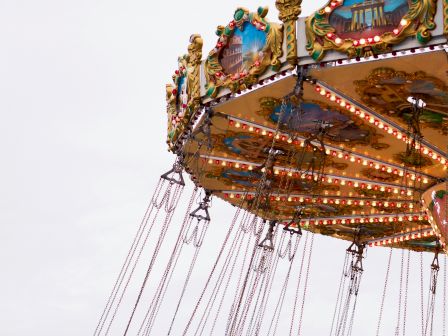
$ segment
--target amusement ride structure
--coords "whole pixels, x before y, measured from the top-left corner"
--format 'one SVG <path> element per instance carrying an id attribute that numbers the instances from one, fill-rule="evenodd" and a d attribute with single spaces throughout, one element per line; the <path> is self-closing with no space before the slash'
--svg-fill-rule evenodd
<path id="1" fill-rule="evenodd" d="M 267 8 L 260 7 L 255 13 L 240 7 L 226 26 L 217 26 L 217 43 L 203 61 L 201 35 L 191 35 L 187 54 L 179 58 L 172 83 L 167 84 L 168 148 L 176 157 L 173 168 L 162 176 L 93 335 L 112 334 L 113 323 L 144 247 L 152 240 L 153 249 L 140 290 L 126 325 L 118 334 L 151 335 L 175 270 L 182 261 L 182 251 L 190 247 L 195 251 L 182 282 L 183 287 L 166 333 L 173 336 L 172 331 L 211 221 L 210 209 L 213 198 L 221 198 L 236 209 L 209 276 L 204 279 L 202 293 L 188 313 L 190 317 L 181 335 L 275 335 L 278 331 L 279 320 L 286 309 L 291 312 L 289 335 L 302 335 L 303 314 L 315 233 L 347 241 L 347 249 L 329 335 L 352 335 L 367 248 L 384 247 L 390 249 L 376 335 L 434 335 L 434 319 L 444 320 L 440 335 L 446 335 L 446 261 L 448 233 L 448 91 L 447 70 L 448 0 L 333 0 L 308 17 L 301 17 L 301 0 L 276 0 L 280 23 L 267 21 Z M 427 252 L 434 255 L 432 265 L 421 265 L 420 273 L 431 272 L 429 288 L 421 290 L 421 330 L 406 330 L 406 322 L 410 257 Z M 380 330 L 393 250 L 401 250 L 401 266 L 396 330 Z M 176 225 L 177 236 L 162 274 L 153 274 L 152 270 L 163 247 L 175 210 L 184 203 L 186 207 L 183 223 Z M 183 202 L 181 197 L 187 174 L 196 186 L 188 201 Z M 159 281 L 149 301 L 143 295 L 149 278 Z M 436 297 L 443 299 L 442 317 L 434 317 Z M 275 276 L 280 263 L 287 264 L 285 276 Z M 284 302 L 287 295 L 294 295 L 294 305 L 285 309 Z M 225 330 L 215 329 L 218 318 L 227 320 Z M 279 296 L 272 295 L 272 286 L 281 287 Z M 136 311 L 144 309 L 143 318 L 137 322 Z M 226 308 L 225 301 L 230 296 L 232 304 Z"/>

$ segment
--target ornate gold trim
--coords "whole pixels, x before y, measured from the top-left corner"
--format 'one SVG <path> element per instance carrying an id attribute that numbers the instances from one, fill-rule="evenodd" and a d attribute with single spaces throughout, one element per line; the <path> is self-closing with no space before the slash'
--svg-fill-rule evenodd
<path id="1" fill-rule="evenodd" d="M 420 43 L 427 43 L 431 38 L 430 31 L 434 29 L 436 25 L 434 20 L 436 9 L 437 0 L 410 0 L 410 8 L 406 15 L 403 16 L 399 26 L 391 32 L 387 32 L 375 38 L 369 38 L 357 40 L 339 38 L 334 28 L 329 22 L 329 18 L 333 10 L 343 5 L 344 0 L 330 0 L 326 6 L 313 14 L 306 19 L 306 29 L 307 43 L 306 48 L 313 59 L 319 62 L 324 56 L 326 51 L 330 50 L 334 50 L 345 53 L 350 57 L 356 57 L 369 56 L 389 51 L 391 45 L 395 45 L 400 43 L 408 37 L 415 36 Z M 448 0 L 444 0 L 445 5 Z"/>
<path id="2" fill-rule="evenodd" d="M 166 84 L 167 113 L 168 117 L 168 135 L 167 142 L 170 150 L 174 150 L 175 144 L 180 134 L 182 134 L 189 121 L 191 116 L 200 105 L 201 98 L 200 91 L 200 68 L 202 56 L 202 51 L 203 41 L 200 35 L 194 33 L 190 38 L 190 43 L 188 47 L 188 54 L 178 58 L 178 67 L 172 78 L 174 83 Z M 186 99 L 179 101 L 178 89 L 179 83 L 182 78 L 186 81 Z"/>
<path id="3" fill-rule="evenodd" d="M 275 71 L 279 69 L 281 65 L 279 58 L 282 56 L 283 26 L 279 24 L 268 22 L 265 18 L 268 12 L 268 7 L 259 7 L 257 13 L 252 13 L 244 8 L 238 8 L 234 14 L 234 18 L 226 27 L 222 26 L 218 26 L 216 34 L 220 37 L 214 49 L 210 51 L 205 63 L 206 89 L 206 95 L 210 97 L 216 97 L 220 88 L 228 88 L 233 92 L 244 89 L 249 85 L 255 84 L 259 76 L 261 75 L 270 67 Z M 249 23 L 266 33 L 266 43 L 262 51 L 269 53 L 270 57 L 265 57 L 262 61 L 252 65 L 248 73 L 234 74 L 226 74 L 220 62 L 220 57 L 222 52 L 228 45 L 236 29 L 241 29 L 245 22 Z"/>
<path id="4" fill-rule="evenodd" d="M 296 26 L 298 17 L 301 13 L 301 6 L 302 0 L 276 0 L 275 6 L 279 11 L 279 18 L 284 24 L 284 28 L 286 37 L 287 57 L 287 61 L 292 65 L 296 65 L 298 60 L 297 57 L 297 41 Z"/>
<path id="5" fill-rule="evenodd" d="M 448 35 L 448 0 L 443 0 L 443 17 L 444 25 L 443 27 L 444 35 Z"/>

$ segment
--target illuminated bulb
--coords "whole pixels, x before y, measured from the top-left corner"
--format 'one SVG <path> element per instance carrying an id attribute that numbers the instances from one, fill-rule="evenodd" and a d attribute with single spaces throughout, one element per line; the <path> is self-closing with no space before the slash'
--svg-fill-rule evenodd
<path id="1" fill-rule="evenodd" d="M 248 168 L 249 171 L 253 170 L 253 166 L 251 165 L 249 165 Z"/>
<path id="2" fill-rule="evenodd" d="M 331 8 L 328 6 L 327 7 L 326 6 L 324 10 L 326 13 L 330 13 L 331 12 Z"/>
<path id="3" fill-rule="evenodd" d="M 241 127 L 241 125 L 238 121 L 235 125 L 236 129 L 237 128 Z"/>
<path id="4" fill-rule="evenodd" d="M 235 163 L 235 168 L 240 168 L 240 164 L 239 163 Z"/>
<path id="5" fill-rule="evenodd" d="M 253 126 L 250 126 L 249 129 L 249 131 L 253 132 L 252 131 L 254 130 Z"/>
<path id="6" fill-rule="evenodd" d="M 392 168 L 390 167 L 387 168 L 387 173 L 392 173 Z"/>
<path id="7" fill-rule="evenodd" d="M 224 160 L 222 163 L 222 166 L 226 166 L 226 162 Z"/>
<path id="8" fill-rule="evenodd" d="M 350 112 L 354 113 L 356 111 L 355 107 L 352 106 L 350 109 Z"/>
<path id="9" fill-rule="evenodd" d="M 341 101 L 340 105 L 341 107 L 345 107 L 346 106 L 346 102 L 345 101 Z"/>
<path id="10" fill-rule="evenodd" d="M 407 25 L 407 23 L 408 23 L 406 19 L 402 19 L 400 22 L 400 25 L 403 26 Z"/>
<path id="11" fill-rule="evenodd" d="M 363 111 L 360 113 L 360 117 L 363 118 L 365 117 L 365 113 Z"/>
<path id="12" fill-rule="evenodd" d="M 330 99 L 332 101 L 336 101 L 336 99 L 335 95 L 332 95 Z"/>
<path id="13" fill-rule="evenodd" d="M 335 43 L 338 44 L 340 44 L 342 42 L 341 37 L 340 39 L 339 37 L 335 39 Z"/>
<path id="14" fill-rule="evenodd" d="M 262 135 L 266 135 L 267 134 L 266 130 L 263 130 L 262 133 Z"/>
<path id="15" fill-rule="evenodd" d="M 326 91 L 322 89 L 320 92 L 320 95 L 324 96 L 325 94 L 326 96 Z"/>

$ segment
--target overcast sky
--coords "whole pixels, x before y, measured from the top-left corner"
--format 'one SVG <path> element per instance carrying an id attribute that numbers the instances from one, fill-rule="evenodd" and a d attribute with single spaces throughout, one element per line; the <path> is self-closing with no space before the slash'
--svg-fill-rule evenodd
<path id="1" fill-rule="evenodd" d="M 199 32 L 205 40 L 203 54 L 207 54 L 215 42 L 215 26 L 229 22 L 236 7 L 243 6 L 255 11 L 259 5 L 270 5 L 269 19 L 278 20 L 274 2 L 267 3 L 245 0 L 206 1 L 78 0 L 2 0 L 0 4 L 0 148 L 2 153 L 0 183 L 2 192 L 0 210 L 0 336 L 76 336 L 92 334 L 159 175 L 170 168 L 174 158 L 166 149 L 165 83 L 169 82 L 177 63 L 177 56 L 185 54 L 190 34 Z M 316 236 L 305 315 L 304 335 L 323 335 L 329 332 L 340 272 L 347 243 Z M 371 249 L 365 264 L 366 271 L 361 290 L 354 335 L 374 335 L 376 326 L 387 258 L 388 249 Z M 218 244 L 224 237 L 230 206 L 216 201 L 211 212 L 213 219 L 200 262 L 200 272 L 195 276 L 198 290 L 207 275 Z M 396 321 L 397 286 L 400 251 L 395 251 L 383 327 L 384 335 L 391 335 Z M 419 326 L 418 282 L 411 282 L 408 329 L 411 336 Z M 324 1 L 305 1 L 304 15 L 315 9 Z M 418 278 L 419 267 L 418 254 L 413 254 L 413 280 Z M 429 274 L 430 255 L 425 255 L 425 272 Z M 186 300 L 192 305 L 195 300 L 193 291 Z M 118 328 L 111 334 L 122 335 L 122 328 Z M 189 314 L 188 309 L 183 309 L 181 319 Z M 165 329 L 161 329 L 153 335 L 162 335 Z M 440 311 L 436 322 L 440 329 Z M 133 291 L 128 307 L 135 298 Z"/>

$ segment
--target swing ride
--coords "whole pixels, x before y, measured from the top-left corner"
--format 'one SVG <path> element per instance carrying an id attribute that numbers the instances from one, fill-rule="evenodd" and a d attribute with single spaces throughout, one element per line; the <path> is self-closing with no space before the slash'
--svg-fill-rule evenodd
<path id="1" fill-rule="evenodd" d="M 194 251 L 168 330 L 171 334 L 211 219 L 209 211 L 213 197 L 219 198 L 235 207 L 236 211 L 216 260 L 181 335 L 215 334 L 218 319 L 226 317 L 224 335 L 273 335 L 277 332 L 288 288 L 295 288 L 290 334 L 302 335 L 303 314 L 315 233 L 348 241 L 331 328 L 330 335 L 351 335 L 363 272 L 366 248 L 390 247 L 376 336 L 381 334 L 381 324 L 393 249 L 401 250 L 400 292 L 395 335 L 405 335 L 410 261 L 411 253 L 432 253 L 430 288 L 425 314 L 422 306 L 421 335 L 433 335 L 435 302 L 440 260 L 444 257 L 443 300 L 443 335 L 446 335 L 446 260 L 448 237 L 448 93 L 447 70 L 448 0 L 334 0 L 308 17 L 300 17 L 302 0 L 276 0 L 280 23 L 267 21 L 268 8 L 260 7 L 255 13 L 240 7 L 226 26 L 217 26 L 217 43 L 203 61 L 201 35 L 191 35 L 187 54 L 179 58 L 172 84 L 167 84 L 168 148 L 177 156 L 173 168 L 162 176 L 95 331 L 95 335 L 108 334 L 144 246 L 151 240 L 155 242 L 149 265 L 124 333 L 128 334 L 155 262 L 180 201 L 187 173 L 195 185 L 168 261 L 142 320 L 133 334 L 150 336 L 182 251 L 190 247 Z M 279 284 L 276 279 L 277 265 L 288 265 Z M 270 294 L 274 283 L 282 290 L 276 299 Z M 228 296 L 234 300 L 225 315 L 223 311 Z M 194 206 L 199 194 L 202 202 Z M 300 265 L 292 265 L 297 256 Z M 303 253 L 298 252 L 299 245 L 303 246 Z"/>

